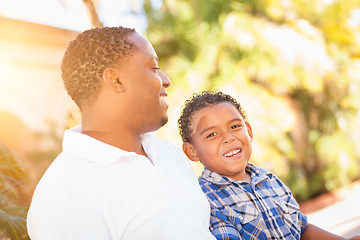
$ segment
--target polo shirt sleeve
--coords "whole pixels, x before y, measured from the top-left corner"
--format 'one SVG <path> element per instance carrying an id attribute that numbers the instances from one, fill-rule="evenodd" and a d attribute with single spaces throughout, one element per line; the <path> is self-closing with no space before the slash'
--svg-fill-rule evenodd
<path id="1" fill-rule="evenodd" d="M 28 214 L 27 224 L 29 236 L 33 239 L 40 240 L 65 240 L 69 239 L 76 240 L 85 239 L 90 240 L 101 239 L 103 240 L 110 239 L 107 227 L 98 207 L 94 199 L 86 193 L 79 190 L 74 190 L 64 189 L 65 186 L 42 186 L 36 191 Z"/>
<path id="2" fill-rule="evenodd" d="M 171 145 L 174 152 L 177 156 L 176 160 L 180 162 L 180 163 L 186 170 L 186 171 L 191 178 L 197 182 L 198 182 L 196 175 L 191 165 L 191 162 L 184 153 L 183 151 L 182 151 L 178 148 L 172 145 Z"/>

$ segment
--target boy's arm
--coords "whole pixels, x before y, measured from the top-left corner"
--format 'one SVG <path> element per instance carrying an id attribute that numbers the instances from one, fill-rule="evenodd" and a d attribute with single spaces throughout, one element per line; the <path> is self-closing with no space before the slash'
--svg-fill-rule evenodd
<path id="1" fill-rule="evenodd" d="M 301 236 L 301 240 L 316 240 L 320 239 L 335 240 L 345 240 L 348 238 L 341 237 L 337 235 L 333 234 L 314 225 L 310 224 L 309 223 L 303 235 Z M 349 239 L 350 240 L 360 240 L 360 236 L 356 236 Z"/>

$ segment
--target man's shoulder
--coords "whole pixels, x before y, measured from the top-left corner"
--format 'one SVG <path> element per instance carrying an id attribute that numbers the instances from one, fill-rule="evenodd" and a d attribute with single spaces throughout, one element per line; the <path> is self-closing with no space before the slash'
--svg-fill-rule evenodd
<path id="1" fill-rule="evenodd" d="M 170 142 L 166 140 L 156 136 L 154 134 L 150 133 L 146 133 L 141 136 L 143 142 L 145 142 L 149 144 L 165 144 L 172 147 L 175 147 L 175 145 L 174 145 Z"/>
<path id="2" fill-rule="evenodd" d="M 75 174 L 72 174 L 74 170 L 74 161 L 69 157 L 67 153 L 61 152 L 50 165 L 45 172 L 38 183 L 37 188 L 46 189 L 46 191 L 57 191 L 60 187 L 65 189 L 70 188 L 74 186 L 72 177 L 79 175 L 79 173 Z"/>
<path id="3" fill-rule="evenodd" d="M 172 151 L 173 153 L 180 154 L 181 156 L 183 155 L 181 149 L 176 146 L 172 143 L 168 141 L 153 135 L 154 134 L 148 133 L 142 135 L 142 142 L 144 147 L 146 148 L 150 148 L 154 149 L 158 148 L 165 152 L 168 151 Z"/>

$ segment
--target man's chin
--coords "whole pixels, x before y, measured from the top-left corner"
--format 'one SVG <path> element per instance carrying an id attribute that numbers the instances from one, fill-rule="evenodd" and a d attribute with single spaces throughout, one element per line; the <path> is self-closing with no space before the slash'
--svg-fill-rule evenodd
<path id="1" fill-rule="evenodd" d="M 168 121 L 168 116 L 166 116 L 162 118 L 161 122 L 161 126 L 160 127 L 164 126 Z"/>
<path id="2" fill-rule="evenodd" d="M 168 121 L 168 117 L 167 116 L 163 116 L 159 122 L 155 125 L 152 126 L 152 128 L 147 129 L 146 133 L 147 132 L 152 132 L 157 130 L 164 126 Z"/>

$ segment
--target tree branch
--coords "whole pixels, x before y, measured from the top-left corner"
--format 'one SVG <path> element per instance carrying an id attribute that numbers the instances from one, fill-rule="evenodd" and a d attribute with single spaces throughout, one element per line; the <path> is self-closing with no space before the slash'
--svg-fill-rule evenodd
<path id="1" fill-rule="evenodd" d="M 84 3 L 89 12 L 91 19 L 91 23 L 93 27 L 102 27 L 104 26 L 102 22 L 100 20 L 96 11 L 96 9 L 93 1 L 91 0 L 83 0 Z"/>

